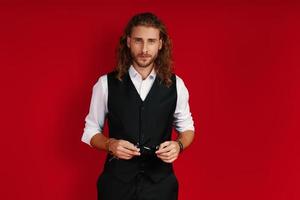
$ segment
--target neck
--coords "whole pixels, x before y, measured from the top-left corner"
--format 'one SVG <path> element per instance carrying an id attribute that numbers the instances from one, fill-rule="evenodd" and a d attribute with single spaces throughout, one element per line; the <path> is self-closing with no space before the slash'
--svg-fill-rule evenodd
<path id="1" fill-rule="evenodd" d="M 133 66 L 137 72 L 141 75 L 143 80 L 147 78 L 151 72 L 154 66 L 154 65 L 153 63 L 147 67 L 140 67 L 135 63 L 133 63 Z"/>

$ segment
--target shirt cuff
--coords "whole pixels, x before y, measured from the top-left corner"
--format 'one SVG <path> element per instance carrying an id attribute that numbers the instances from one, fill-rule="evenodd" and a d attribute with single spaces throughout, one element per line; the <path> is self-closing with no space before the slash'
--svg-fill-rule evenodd
<path id="1" fill-rule="evenodd" d="M 85 130 L 83 134 L 82 133 L 81 141 L 87 144 L 91 147 L 92 147 L 91 143 L 90 142 L 93 136 L 97 134 L 97 133 L 101 133 L 101 131 L 96 129 L 97 130 Z"/>
<path id="2" fill-rule="evenodd" d="M 183 128 L 176 128 L 176 130 L 179 134 L 180 133 L 190 130 L 188 131 L 191 131 L 195 132 L 195 129 L 193 125 L 190 125 L 192 126 L 188 126 Z"/>

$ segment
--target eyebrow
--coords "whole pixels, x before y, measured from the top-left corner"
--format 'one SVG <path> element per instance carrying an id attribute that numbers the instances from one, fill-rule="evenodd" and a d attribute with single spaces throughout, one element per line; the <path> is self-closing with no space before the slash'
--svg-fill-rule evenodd
<path id="1" fill-rule="evenodd" d="M 148 38 L 147 40 L 153 41 L 157 41 L 159 39 L 153 38 Z M 135 37 L 132 39 L 137 40 L 142 40 L 144 38 L 139 37 Z"/>

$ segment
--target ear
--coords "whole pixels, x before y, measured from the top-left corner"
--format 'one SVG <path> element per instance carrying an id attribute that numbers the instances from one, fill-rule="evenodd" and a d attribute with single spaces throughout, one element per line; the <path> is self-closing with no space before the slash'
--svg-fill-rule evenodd
<path id="1" fill-rule="evenodd" d="M 127 47 L 130 48 L 130 43 L 131 39 L 128 35 L 127 37 Z"/>
<path id="2" fill-rule="evenodd" d="M 162 39 L 160 39 L 159 42 L 159 50 L 161 50 L 162 46 Z"/>

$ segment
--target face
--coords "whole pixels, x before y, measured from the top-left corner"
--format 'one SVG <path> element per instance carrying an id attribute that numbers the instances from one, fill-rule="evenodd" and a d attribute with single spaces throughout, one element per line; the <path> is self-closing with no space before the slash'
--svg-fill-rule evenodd
<path id="1" fill-rule="evenodd" d="M 159 37 L 159 33 L 160 33 L 159 29 L 153 27 L 141 26 L 137 26 L 132 29 L 131 37 L 127 37 L 127 45 L 130 49 L 132 58 L 133 58 L 133 65 L 144 68 L 151 67 L 152 67 L 155 60 L 157 56 L 159 51 L 162 47 L 162 41 Z"/>

